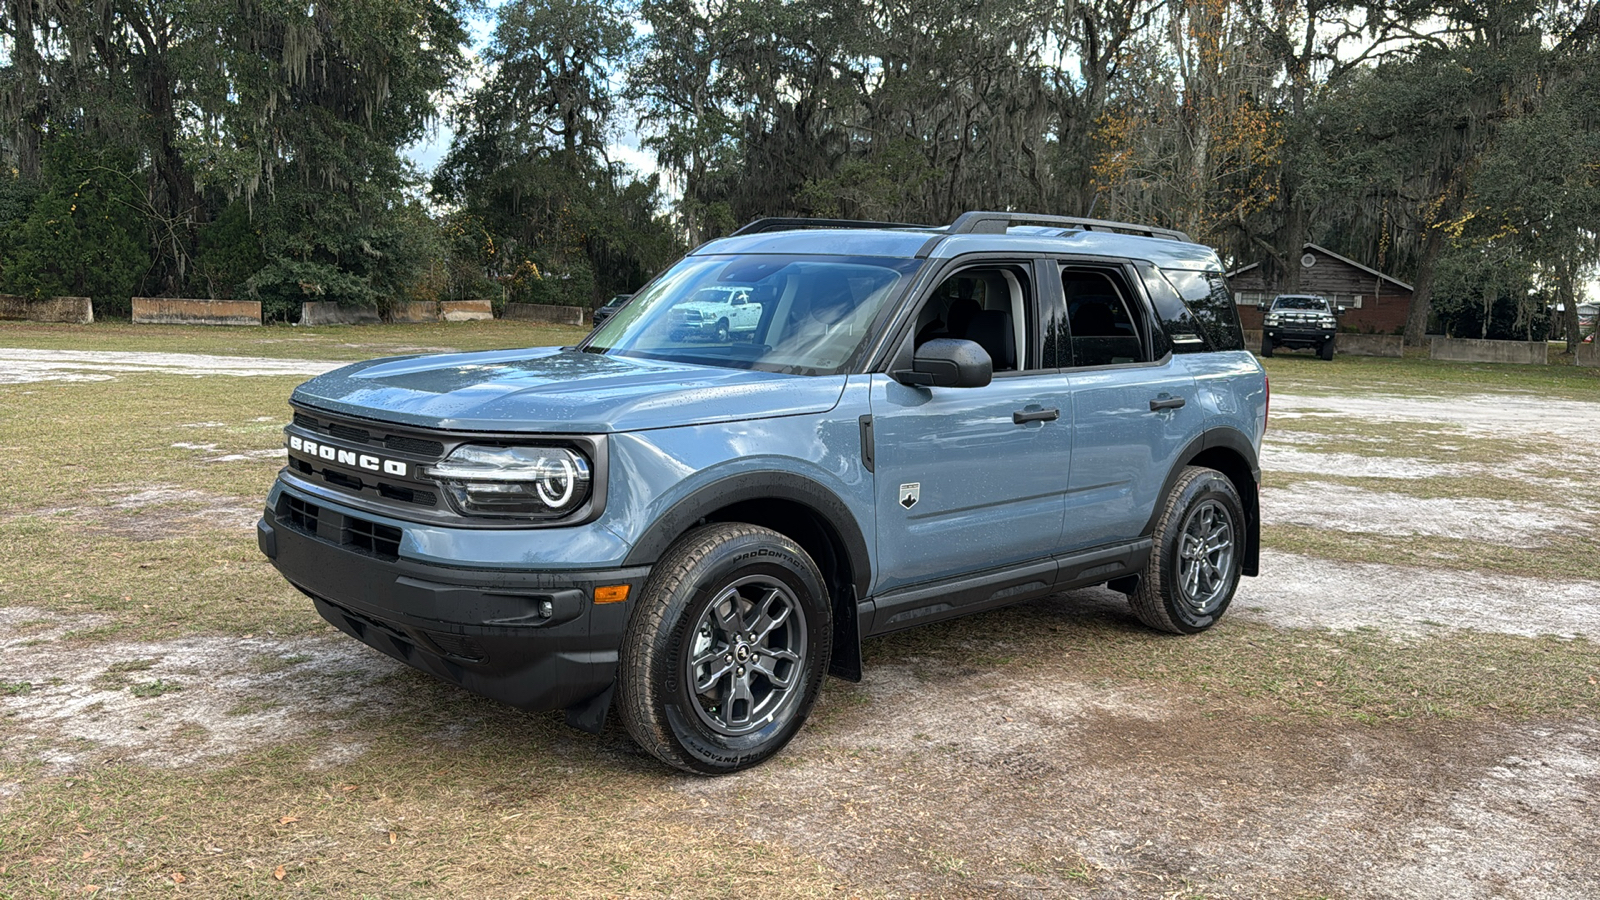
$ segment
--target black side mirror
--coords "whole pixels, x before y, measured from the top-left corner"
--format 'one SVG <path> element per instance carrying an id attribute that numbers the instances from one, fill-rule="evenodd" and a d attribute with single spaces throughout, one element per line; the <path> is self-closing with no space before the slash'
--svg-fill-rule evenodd
<path id="1" fill-rule="evenodd" d="M 912 369 L 893 372 L 893 377 L 902 384 L 943 387 L 986 387 L 992 380 L 993 363 L 988 353 L 974 341 L 941 338 L 929 340 L 916 349 Z"/>

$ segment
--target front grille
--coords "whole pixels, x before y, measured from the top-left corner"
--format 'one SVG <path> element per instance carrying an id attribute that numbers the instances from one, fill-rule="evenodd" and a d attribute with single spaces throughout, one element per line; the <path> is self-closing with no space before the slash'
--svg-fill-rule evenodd
<path id="1" fill-rule="evenodd" d="M 402 533 L 400 529 L 351 516 L 345 516 L 345 539 L 343 544 L 385 559 L 397 559 Z"/>
<path id="2" fill-rule="evenodd" d="M 338 423 L 330 423 L 328 427 L 328 433 L 333 436 L 348 441 L 358 443 L 370 443 L 370 432 L 365 429 L 355 428 Z"/>
<path id="3" fill-rule="evenodd" d="M 441 442 L 417 439 L 400 436 L 390 436 L 383 442 L 387 448 L 396 451 L 434 458 L 442 456 L 445 448 Z"/>
<path id="4" fill-rule="evenodd" d="M 359 492 L 363 489 L 363 480 L 340 471 L 328 469 L 323 471 L 323 477 L 327 482 Z"/>
<path id="5" fill-rule="evenodd" d="M 339 544 L 351 549 L 386 560 L 396 560 L 403 533 L 401 529 L 312 504 L 286 492 L 280 500 L 276 511 L 279 522 L 292 529 L 327 542 Z"/>
<path id="6" fill-rule="evenodd" d="M 467 636 L 430 631 L 424 632 L 430 642 L 446 655 L 468 662 L 481 662 L 487 658 L 487 653 L 480 643 Z"/>
<path id="7" fill-rule="evenodd" d="M 421 469 L 445 456 L 446 445 L 441 441 L 393 433 L 383 424 L 336 420 L 296 410 L 294 414 L 294 428 L 319 436 L 327 435 L 330 445 L 390 458 L 383 450 L 394 451 L 407 466 L 407 474 L 397 476 L 386 469 L 379 471 L 370 464 L 354 466 L 346 453 L 344 460 L 323 457 L 308 459 L 291 452 L 287 465 L 291 472 L 363 498 L 369 502 L 437 509 L 441 499 L 428 481 L 420 475 Z M 375 448 L 369 451 L 358 451 L 362 446 Z"/>
<path id="8" fill-rule="evenodd" d="M 433 492 L 395 486 L 380 482 L 378 489 L 380 496 L 401 502 L 429 506 L 437 506 L 437 497 Z"/>
<path id="9" fill-rule="evenodd" d="M 293 528 L 313 535 L 317 533 L 321 509 L 316 505 L 306 502 L 295 497 L 285 495 L 283 507 L 280 513 L 286 522 Z"/>

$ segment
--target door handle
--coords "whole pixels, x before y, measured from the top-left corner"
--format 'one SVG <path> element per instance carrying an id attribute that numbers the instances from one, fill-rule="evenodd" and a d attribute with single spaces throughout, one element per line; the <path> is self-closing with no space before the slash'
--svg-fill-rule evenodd
<path id="1" fill-rule="evenodd" d="M 1160 398 L 1154 398 L 1149 401 L 1149 408 L 1151 412 L 1169 409 L 1177 409 L 1185 406 L 1186 400 L 1181 397 L 1162 397 Z"/>
<path id="2" fill-rule="evenodd" d="M 1013 416 L 1013 423 L 1019 425 L 1037 421 L 1042 422 L 1058 420 L 1060 413 L 1058 409 L 1044 409 L 1042 410 L 1032 410 L 1014 411 Z"/>

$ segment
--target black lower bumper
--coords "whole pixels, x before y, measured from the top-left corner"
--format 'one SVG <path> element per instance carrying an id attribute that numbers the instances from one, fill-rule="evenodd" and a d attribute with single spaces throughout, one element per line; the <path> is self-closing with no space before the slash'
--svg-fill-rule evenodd
<path id="1" fill-rule="evenodd" d="M 1279 346 L 1292 347 L 1319 347 L 1326 341 L 1334 338 L 1337 331 L 1320 329 L 1310 330 L 1287 328 L 1279 326 L 1262 330 L 1264 338 Z"/>
<path id="2" fill-rule="evenodd" d="M 608 692 L 615 678 L 618 650 L 632 605 L 649 573 L 648 567 L 558 573 L 460 569 L 418 563 L 336 542 L 338 532 L 322 522 L 314 533 L 280 519 L 270 508 L 258 524 L 258 544 L 284 577 L 313 600 L 320 615 L 345 633 L 399 660 L 473 692 L 526 710 L 575 709 Z M 592 600 L 595 586 L 629 584 L 628 601 L 596 605 Z"/>

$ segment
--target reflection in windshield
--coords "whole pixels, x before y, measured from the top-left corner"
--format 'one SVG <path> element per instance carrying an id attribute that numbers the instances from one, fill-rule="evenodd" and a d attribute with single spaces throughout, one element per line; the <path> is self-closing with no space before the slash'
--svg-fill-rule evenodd
<path id="1" fill-rule="evenodd" d="M 863 343 L 883 311 L 921 263 L 917 260 L 818 256 L 743 255 L 686 258 L 636 297 L 629 305 L 594 332 L 583 347 L 585 351 L 801 374 L 836 374 Z"/>
<path id="2" fill-rule="evenodd" d="M 1327 302 L 1319 297 L 1279 297 L 1274 302 L 1273 309 L 1317 310 L 1324 312 L 1327 308 Z"/>

